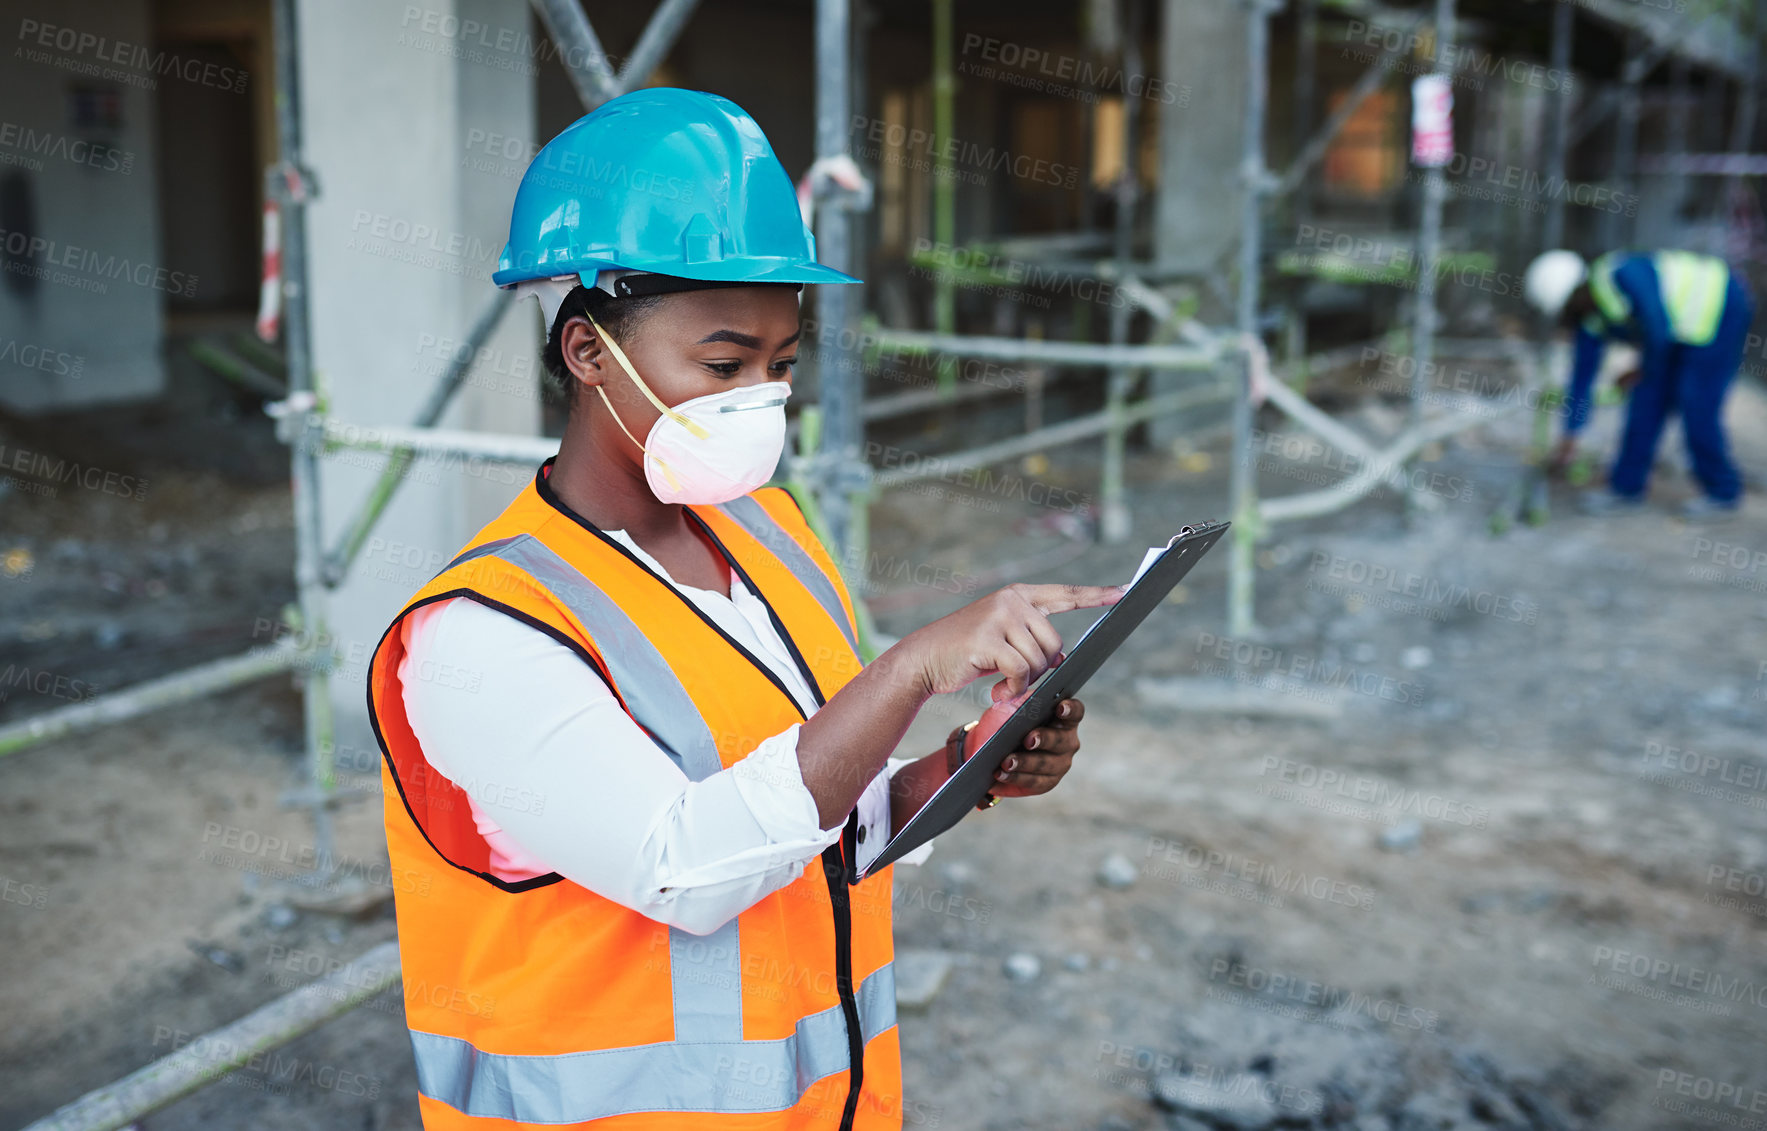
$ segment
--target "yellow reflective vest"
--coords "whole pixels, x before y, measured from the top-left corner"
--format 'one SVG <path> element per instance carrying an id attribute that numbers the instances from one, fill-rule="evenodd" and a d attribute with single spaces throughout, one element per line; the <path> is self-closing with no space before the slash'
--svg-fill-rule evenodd
<path id="1" fill-rule="evenodd" d="M 1689 346 L 1706 346 L 1713 340 L 1724 310 L 1730 276 L 1729 264 L 1719 257 L 1678 250 L 1663 250 L 1649 256 L 1658 276 L 1661 299 L 1674 339 Z M 1597 258 L 1591 266 L 1589 277 L 1590 294 L 1602 318 L 1617 327 L 1632 321 L 1632 302 L 1615 283 L 1614 273 L 1634 252 L 1609 252 Z"/>

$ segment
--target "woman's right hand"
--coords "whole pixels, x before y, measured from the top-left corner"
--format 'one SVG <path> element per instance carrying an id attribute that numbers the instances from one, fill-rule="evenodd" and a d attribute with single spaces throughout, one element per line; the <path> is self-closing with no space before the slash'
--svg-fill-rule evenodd
<path id="1" fill-rule="evenodd" d="M 1014 584 L 912 632 L 863 669 L 800 727 L 796 751 L 804 784 L 815 799 L 820 827 L 827 831 L 845 820 L 866 786 L 876 777 L 927 700 L 934 694 L 955 692 L 977 678 L 993 675 L 1004 677 L 993 698 L 1019 694 L 1061 657 L 1061 639 L 1047 619 L 1054 612 L 1115 604 L 1126 590 L 1122 587 Z M 945 764 L 943 751 L 936 754 L 935 775 L 905 767 L 892 791 L 892 828 L 901 829 L 944 779 Z"/>
<path id="2" fill-rule="evenodd" d="M 1061 658 L 1062 640 L 1047 618 L 1053 613 L 1115 604 L 1126 591 L 1125 587 L 1013 583 L 909 634 L 891 649 L 890 662 L 910 665 L 926 695 L 956 692 L 975 679 L 997 674 L 1003 678 L 1005 696 L 1017 696 Z"/>

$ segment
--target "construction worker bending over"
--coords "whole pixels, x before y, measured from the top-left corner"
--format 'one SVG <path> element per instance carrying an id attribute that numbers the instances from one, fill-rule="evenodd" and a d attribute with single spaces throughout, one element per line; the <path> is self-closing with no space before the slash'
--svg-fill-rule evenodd
<path id="1" fill-rule="evenodd" d="M 818 262 L 790 180 L 755 121 L 729 100 L 666 87 L 624 94 L 576 122 L 538 152 L 518 190 L 496 284 L 538 296 L 546 322 L 545 366 L 571 398 L 562 445 L 508 507 L 405 605 L 376 646 L 368 702 L 384 755 L 385 816 L 406 998 L 424 1127 L 899 1128 L 904 1120 L 892 960 L 890 866 L 852 886 L 848 869 L 866 867 L 1063 648 L 1048 614 L 1116 602 L 1122 588 L 1015 584 L 911 633 L 868 666 L 859 659 L 854 609 L 840 572 L 787 491 L 764 488 L 783 452 L 803 284 L 859 282 Z M 996 776 L 1001 798 L 1045 793 L 1069 770 L 1084 707 L 1066 699 L 1051 724 L 1032 731 Z M 928 697 L 1001 676 L 982 726 L 917 761 L 889 757 Z"/>
<path id="2" fill-rule="evenodd" d="M 1616 382 L 1631 394 L 1622 440 L 1605 492 L 1589 493 L 1580 500 L 1586 513 L 1602 514 L 1632 511 L 1642 506 L 1658 442 L 1670 413 L 1680 411 L 1694 474 L 1704 494 L 1683 504 L 1682 516 L 1693 521 L 1726 518 L 1740 507 L 1742 480 L 1729 454 L 1721 422 L 1723 399 L 1740 365 L 1753 312 L 1753 302 L 1742 277 L 1718 257 L 1682 251 L 1609 252 L 1588 265 L 1572 251 L 1545 252 L 1530 265 L 1523 284 L 1529 302 L 1575 333 L 1574 362 L 1566 394 L 1564 430 L 1555 461 L 1567 462 L 1590 413 L 1591 390 L 1609 338 L 1637 346 L 1641 363 Z"/>

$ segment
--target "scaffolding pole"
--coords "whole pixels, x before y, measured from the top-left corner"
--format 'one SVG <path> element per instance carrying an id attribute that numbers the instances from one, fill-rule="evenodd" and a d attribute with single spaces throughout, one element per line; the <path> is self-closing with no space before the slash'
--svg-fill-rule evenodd
<path id="1" fill-rule="evenodd" d="M 821 511 L 834 545 L 829 548 L 840 561 L 864 560 L 863 473 L 861 469 L 863 373 L 855 339 L 851 334 L 853 302 L 847 286 L 823 286 L 817 293 L 818 315 L 824 325 L 821 340 L 830 344 L 818 353 L 819 402 L 821 421 Z M 850 0 L 817 0 L 815 30 L 815 94 L 816 156 L 818 163 L 850 157 L 850 97 L 847 66 L 850 52 Z M 819 201 L 814 214 L 817 257 L 823 265 L 847 273 L 852 269 L 853 242 L 849 202 L 841 195 L 830 195 Z"/>
<path id="2" fill-rule="evenodd" d="M 1106 433 L 1101 472 L 1100 536 L 1105 543 L 1121 543 L 1128 538 L 1132 525 L 1126 501 L 1125 463 L 1128 426 L 1123 413 L 1138 372 L 1122 364 L 1111 368 L 1107 381 L 1106 413 L 1112 424 Z M 1113 256 L 1122 271 L 1132 261 L 1135 213 L 1138 196 L 1138 143 L 1140 98 L 1125 98 L 1123 104 L 1121 127 L 1122 165 L 1115 189 L 1115 219 Z M 1125 0 L 1122 62 L 1124 75 L 1140 75 L 1142 64 L 1139 43 L 1141 5 L 1139 0 Z M 1110 341 L 1118 345 L 1127 343 L 1132 311 L 1129 303 L 1116 303 L 1111 309 Z"/>
<path id="3" fill-rule="evenodd" d="M 1544 164 L 1546 185 L 1564 184 L 1567 167 L 1572 99 L 1568 84 L 1561 81 L 1552 95 L 1551 113 Z M 1572 0 L 1556 0 L 1553 14 L 1550 56 L 1553 73 L 1564 76 L 1569 74 L 1575 10 Z M 1564 247 L 1565 195 L 1554 191 L 1549 197 L 1542 233 L 1542 251 Z"/>
<path id="4" fill-rule="evenodd" d="M 664 0 L 652 16 L 618 76 L 616 87 L 618 94 L 630 91 L 648 78 L 650 74 L 664 59 L 697 6 L 699 0 Z"/>
<path id="5" fill-rule="evenodd" d="M 296 547 L 295 575 L 300 623 L 294 628 L 316 640 L 326 637 L 327 602 L 322 557 L 323 531 L 320 507 L 316 409 L 323 411 L 323 399 L 315 388 L 310 356 L 304 207 L 311 195 L 311 179 L 303 166 L 295 0 L 274 0 L 276 113 L 279 139 L 279 161 L 270 181 L 279 186 L 277 197 L 282 236 L 281 269 L 283 328 L 290 405 L 297 409 L 281 421 L 291 434 L 291 481 Z M 333 860 L 334 838 L 328 802 L 335 783 L 328 663 L 321 659 L 304 668 L 302 684 L 305 757 L 312 789 L 315 844 L 320 860 Z"/>
<path id="6" fill-rule="evenodd" d="M 575 90 L 586 109 L 592 110 L 619 93 L 620 80 L 616 76 L 579 0 L 530 0 L 554 44 L 560 48 L 559 57 Z"/>
<path id="7" fill-rule="evenodd" d="M 1642 81 L 1652 65 L 1647 59 L 1645 37 L 1636 31 L 1628 31 L 1625 63 L 1622 69 L 1622 87 L 1619 100 L 1611 180 L 1618 195 L 1625 196 L 1632 192 L 1635 180 L 1636 149 L 1640 114 Z M 1620 248 L 1629 240 L 1630 228 L 1622 211 L 1606 213 L 1605 247 Z"/>
<path id="8" fill-rule="evenodd" d="M 1385 449 L 1340 482 L 1317 491 L 1265 500 L 1262 517 L 1267 522 L 1288 521 L 1331 513 L 1353 503 L 1380 485 L 1386 476 L 1426 445 L 1518 411 L 1522 402 L 1516 401 L 1489 415 L 1466 412 L 1453 412 L 1408 428 Z"/>
<path id="9" fill-rule="evenodd" d="M 1438 162 L 1427 169 L 1424 182 L 1418 249 L 1417 282 L 1414 309 L 1413 355 L 1415 367 L 1412 380 L 1409 420 L 1413 430 L 1421 425 L 1425 398 L 1428 392 L 1437 326 L 1436 288 L 1446 183 L 1444 166 Z M 1454 0 L 1436 0 L 1433 54 L 1436 74 L 1451 83 L 1455 10 Z"/>
<path id="10" fill-rule="evenodd" d="M 1319 32 L 1319 0 L 1300 0 L 1296 47 L 1292 136 L 1295 140 L 1291 148 L 1291 162 L 1298 163 L 1313 127 L 1317 94 L 1317 59 Z M 1297 226 L 1311 222 L 1312 198 L 1309 184 L 1302 182 L 1293 193 L 1293 208 Z"/>
<path id="11" fill-rule="evenodd" d="M 1295 45 L 1290 161 L 1299 157 L 1305 139 L 1313 129 L 1317 91 L 1319 20 L 1319 0 L 1300 0 Z M 1308 350 L 1307 316 L 1302 294 L 1291 292 L 1290 300 L 1286 305 L 1286 339 L 1284 349 L 1285 360 L 1295 367 L 1298 379 L 1304 383 L 1306 378 L 1304 363 Z M 1291 213 L 1296 231 L 1312 223 L 1311 182 L 1304 182 L 1292 194 Z"/>
<path id="12" fill-rule="evenodd" d="M 1159 368 L 1202 368 L 1216 363 L 1221 351 L 1213 345 L 1148 345 L 1077 342 L 975 335 L 950 335 L 880 328 L 869 335 L 868 341 L 875 349 L 896 351 L 906 354 L 947 354 L 957 358 L 970 357 L 1001 361 L 1076 366 L 1125 366 Z"/>
<path id="13" fill-rule="evenodd" d="M 1685 54 L 1677 54 L 1670 61 L 1670 103 L 1668 113 L 1668 126 L 1664 140 L 1664 155 L 1672 161 L 1685 156 L 1688 151 L 1687 137 L 1691 127 L 1691 111 L 1690 62 Z M 1685 202 L 1688 180 L 1684 166 L 1666 174 L 1666 178 L 1672 187 L 1669 204 L 1672 210 L 1679 215 Z"/>
<path id="14" fill-rule="evenodd" d="M 0 757 L 70 734 L 122 722 L 167 706 L 215 694 L 277 673 L 303 667 L 310 662 L 310 651 L 286 643 L 257 647 L 242 654 L 204 663 L 177 673 L 104 694 L 92 701 L 79 703 L 0 726 Z"/>
<path id="15" fill-rule="evenodd" d="M 1758 82 L 1760 59 L 1761 16 L 1767 0 L 1756 0 L 1751 6 L 1751 21 L 1747 38 L 1749 46 L 1745 73 L 1737 82 L 1737 108 L 1732 120 L 1728 151 L 1733 154 L 1743 154 L 1752 152 L 1757 110 Z M 1726 196 L 1727 201 L 1734 200 L 1741 194 L 1748 192 L 1746 177 L 1737 174 L 1730 179 Z"/>
<path id="16" fill-rule="evenodd" d="M 325 445 L 332 447 L 438 457 L 458 456 L 477 458 L 496 463 L 537 464 L 558 453 L 559 441 L 550 437 L 519 434 L 503 434 L 469 430 L 426 428 L 406 426 L 372 426 L 328 417 L 322 423 Z"/>
<path id="17" fill-rule="evenodd" d="M 1209 382 L 1187 389 L 1152 397 L 1125 406 L 1117 415 L 1104 410 L 1042 427 L 1035 432 L 1023 434 L 964 451 L 928 456 L 877 472 L 874 482 L 881 489 L 922 479 L 942 478 L 967 469 L 987 466 L 1051 447 L 1060 446 L 1109 432 L 1114 427 L 1134 425 L 1205 404 L 1229 400 L 1233 395 L 1231 386 L 1221 382 Z"/>
<path id="18" fill-rule="evenodd" d="M 1267 175 L 1263 159 L 1263 141 L 1268 85 L 1268 18 L 1272 9 L 1265 0 L 1248 0 L 1246 7 L 1246 79 L 1241 168 L 1242 200 L 1236 325 L 1242 338 L 1232 415 L 1233 461 L 1229 476 L 1234 535 L 1230 549 L 1228 597 L 1228 631 L 1237 637 L 1252 632 L 1253 550 L 1257 535 L 1256 456 L 1252 445 L 1253 409 L 1252 397 L 1253 355 L 1257 340 L 1261 253 L 1261 210 Z"/>
<path id="19" fill-rule="evenodd" d="M 955 245 L 955 183 L 951 160 L 956 82 L 952 60 L 953 0 L 933 0 L 933 149 L 934 165 L 932 189 L 934 242 L 943 254 Z M 940 333 L 951 334 L 956 330 L 955 282 L 948 263 L 934 274 L 935 329 Z M 956 388 L 957 368 L 954 362 L 941 359 L 937 375 L 940 390 L 948 395 Z"/>

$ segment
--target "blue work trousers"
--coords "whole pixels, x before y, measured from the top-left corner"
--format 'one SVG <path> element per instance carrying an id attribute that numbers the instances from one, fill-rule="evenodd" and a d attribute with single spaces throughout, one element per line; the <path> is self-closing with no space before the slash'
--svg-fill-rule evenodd
<path id="1" fill-rule="evenodd" d="M 1618 495 L 1637 498 L 1644 494 L 1660 438 L 1669 417 L 1679 410 L 1694 474 L 1710 498 L 1722 503 L 1733 503 L 1741 494 L 1741 477 L 1730 455 L 1721 422 L 1722 403 L 1741 362 L 1754 310 L 1752 296 L 1733 273 L 1723 314 L 1714 341 L 1704 346 L 1671 345 L 1662 374 L 1642 380 L 1631 392 L 1620 450 L 1609 476 L 1611 490 Z"/>

